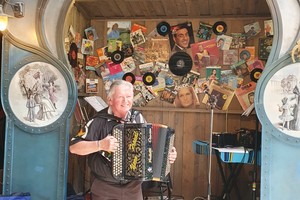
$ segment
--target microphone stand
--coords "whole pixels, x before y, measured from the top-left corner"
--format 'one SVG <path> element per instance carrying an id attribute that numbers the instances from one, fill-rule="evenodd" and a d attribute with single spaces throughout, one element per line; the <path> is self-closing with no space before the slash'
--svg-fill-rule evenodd
<path id="1" fill-rule="evenodd" d="M 207 108 L 209 105 L 210 109 L 210 116 L 211 114 L 210 123 L 210 130 L 209 147 L 209 164 L 208 181 L 208 193 L 207 200 L 211 200 L 211 194 L 212 196 L 211 187 L 211 178 L 212 154 L 212 142 L 213 126 L 213 122 L 214 108 L 216 105 L 217 99 L 215 95 L 212 95 L 208 93 L 208 87 L 205 91 L 205 92 L 209 97 L 207 104 Z"/>

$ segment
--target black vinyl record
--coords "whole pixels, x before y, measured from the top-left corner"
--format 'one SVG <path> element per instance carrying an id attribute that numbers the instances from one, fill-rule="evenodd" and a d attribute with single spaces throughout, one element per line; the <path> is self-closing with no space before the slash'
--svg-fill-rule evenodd
<path id="1" fill-rule="evenodd" d="M 170 57 L 169 62 L 169 68 L 171 72 L 175 75 L 179 76 L 183 76 L 190 72 L 190 71 L 192 68 L 192 63 L 193 65 L 192 59 L 189 54 L 188 54 L 184 52 L 176 52 Z"/>
<path id="2" fill-rule="evenodd" d="M 148 86 L 153 85 L 155 83 L 156 79 L 155 75 L 151 72 L 147 72 L 143 75 L 142 79 L 144 84 Z"/>
<path id="3" fill-rule="evenodd" d="M 240 53 L 240 58 L 241 60 L 245 60 L 246 61 L 250 59 L 251 55 L 249 51 L 247 50 L 242 50 Z"/>
<path id="4" fill-rule="evenodd" d="M 226 33 L 227 29 L 227 26 L 225 22 L 221 21 L 217 21 L 216 24 L 215 22 L 212 28 L 213 32 L 217 35 L 221 35 Z"/>
<path id="5" fill-rule="evenodd" d="M 75 43 L 71 43 L 69 53 L 69 61 L 70 65 L 74 68 L 78 66 L 78 64 L 77 60 L 78 60 L 77 56 L 78 52 L 78 48 L 76 44 Z"/>
<path id="6" fill-rule="evenodd" d="M 170 23 L 168 23 L 164 21 L 160 22 L 157 26 L 157 30 L 158 34 L 162 36 L 166 36 L 170 31 L 170 27 L 171 28 L 169 24 Z"/>
<path id="7" fill-rule="evenodd" d="M 129 72 L 127 73 L 125 73 L 122 78 L 124 80 L 133 84 L 135 83 L 135 75 L 133 73 Z"/>
<path id="8" fill-rule="evenodd" d="M 260 68 L 256 68 L 252 70 L 250 74 L 250 79 L 255 82 L 257 82 L 261 75 L 263 70 Z"/>
<path id="9" fill-rule="evenodd" d="M 121 63 L 124 59 L 124 53 L 121 51 L 115 50 L 117 51 L 112 52 L 111 56 L 111 60 L 115 63 L 117 64 Z"/>

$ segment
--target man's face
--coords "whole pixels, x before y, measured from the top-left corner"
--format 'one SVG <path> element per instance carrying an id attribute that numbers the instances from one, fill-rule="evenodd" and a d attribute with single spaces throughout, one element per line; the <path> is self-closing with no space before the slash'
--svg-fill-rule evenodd
<path id="1" fill-rule="evenodd" d="M 115 91 L 112 98 L 109 102 L 109 106 L 110 105 L 115 116 L 122 118 L 125 118 L 127 113 L 131 108 L 133 103 L 133 92 L 130 88 L 123 86 L 118 86 L 115 90 Z"/>
<path id="2" fill-rule="evenodd" d="M 182 29 L 177 30 L 175 35 L 173 36 L 174 40 L 174 42 L 178 45 L 183 48 L 187 48 L 189 44 L 190 39 L 189 36 L 188 30 L 186 28 L 182 28 Z"/>

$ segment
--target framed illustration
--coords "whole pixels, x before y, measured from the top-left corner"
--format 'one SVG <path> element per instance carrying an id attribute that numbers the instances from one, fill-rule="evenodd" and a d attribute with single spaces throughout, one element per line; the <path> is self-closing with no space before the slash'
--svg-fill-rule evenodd
<path id="1" fill-rule="evenodd" d="M 264 98 L 264 104 L 267 116 L 273 125 L 275 127 L 282 132 L 290 136 L 300 138 L 299 130 L 300 132 L 300 112 L 299 101 L 300 91 L 298 83 L 299 83 L 300 65 L 299 63 L 293 63 L 295 64 L 288 65 L 281 69 L 276 72 L 271 78 L 268 82 L 265 89 Z"/>
<path id="2" fill-rule="evenodd" d="M 16 117 L 24 124 L 34 127 L 42 127 L 53 123 L 60 117 L 66 108 L 68 97 L 68 92 L 67 85 L 63 76 L 55 66 L 44 62 L 33 62 L 25 65 L 20 69 L 17 72 L 12 79 L 9 88 L 9 100 L 11 108 Z"/>

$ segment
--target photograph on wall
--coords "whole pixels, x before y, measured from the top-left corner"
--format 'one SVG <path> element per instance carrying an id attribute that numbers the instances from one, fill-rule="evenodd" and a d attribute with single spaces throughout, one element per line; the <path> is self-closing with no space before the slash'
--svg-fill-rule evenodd
<path id="1" fill-rule="evenodd" d="M 190 48 L 190 45 L 194 43 L 194 37 L 192 23 L 190 22 L 185 22 L 187 23 L 183 23 L 171 26 L 171 30 L 169 34 L 169 39 L 171 51 L 171 53 L 173 53 L 181 51 L 185 51 Z"/>
<path id="2" fill-rule="evenodd" d="M 267 83 L 264 94 L 263 99 L 267 117 L 273 125 L 274 127 L 288 135 L 299 138 L 300 136 L 299 132 L 300 130 L 300 106 L 299 102 L 300 92 L 299 78 L 300 74 L 300 63 L 294 63 L 286 66 L 277 71 L 270 79 Z"/>
<path id="3" fill-rule="evenodd" d="M 66 108 L 68 97 L 68 88 L 65 79 L 58 69 L 52 65 L 44 62 L 33 62 L 25 65 L 20 69 L 17 72 L 12 79 L 9 88 L 9 101 L 13 112 L 18 119 L 23 123 L 29 126 L 36 127 L 42 127 L 50 124 L 56 121 L 62 114 Z"/>

